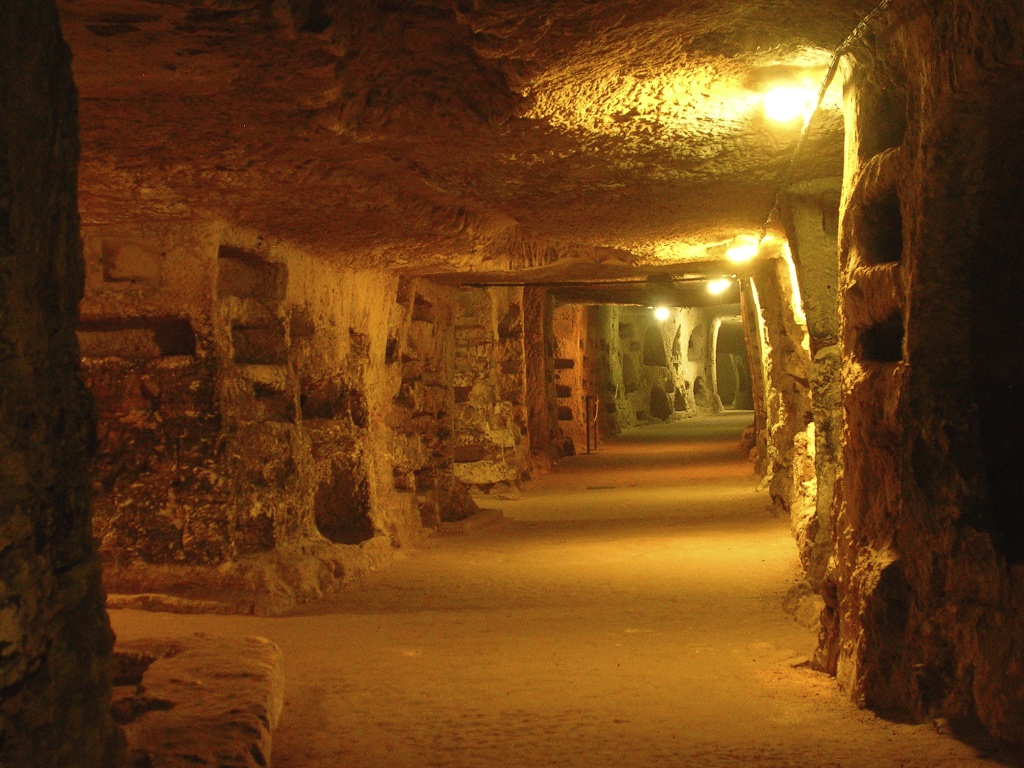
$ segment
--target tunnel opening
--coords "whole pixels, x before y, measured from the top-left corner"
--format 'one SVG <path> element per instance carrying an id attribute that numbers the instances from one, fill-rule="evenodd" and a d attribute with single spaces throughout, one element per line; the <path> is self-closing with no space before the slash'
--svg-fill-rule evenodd
<path id="1" fill-rule="evenodd" d="M 718 326 L 715 348 L 715 367 L 717 391 L 723 407 L 728 410 L 752 410 L 754 406 L 752 384 L 744 327 L 741 317 L 722 318 Z"/>

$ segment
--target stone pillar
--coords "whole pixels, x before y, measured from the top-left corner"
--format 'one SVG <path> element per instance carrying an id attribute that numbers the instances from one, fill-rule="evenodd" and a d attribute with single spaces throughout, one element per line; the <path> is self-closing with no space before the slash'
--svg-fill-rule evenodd
<path id="1" fill-rule="evenodd" d="M 741 283 L 740 295 L 741 299 L 740 305 L 751 378 L 754 414 L 753 434 L 755 458 L 755 471 L 763 477 L 767 474 L 767 414 L 763 333 L 756 293 L 752 279 L 744 278 Z"/>
<path id="2" fill-rule="evenodd" d="M 1024 525 L 1021 510 L 1020 444 L 1024 439 L 1024 375 L 1020 352 L 1024 322 L 1024 274 L 1019 256 L 1024 230 L 1020 168 L 1024 160 L 1024 85 L 1024 17 L 1018 1 L 992 0 L 907 9 L 899 24 L 879 30 L 852 51 L 846 88 L 847 148 L 840 239 L 844 425 L 843 455 L 818 665 L 834 673 L 849 695 L 871 707 L 923 719 L 939 716 L 977 720 L 999 737 L 1024 744 Z"/>
<path id="3" fill-rule="evenodd" d="M 557 407 L 553 368 L 552 315 L 551 299 L 545 287 L 525 287 L 523 297 L 524 341 L 526 398 L 531 458 L 535 468 L 543 469 L 549 466 L 553 455 L 553 439 L 560 435 L 557 424 Z"/>
<path id="4" fill-rule="evenodd" d="M 123 748 L 121 735 L 109 716 L 109 668 L 113 638 L 105 612 L 99 562 L 91 537 L 86 455 L 92 440 L 92 415 L 78 372 L 78 350 L 73 327 L 84 282 L 76 198 L 78 150 L 75 91 L 54 5 L 50 0 L 6 0 L 0 6 L 0 607 L 0 766 L 87 768 L 115 765 Z"/>
<path id="5" fill-rule="evenodd" d="M 529 471 L 529 443 L 527 421 L 522 296 L 522 288 L 461 288 L 456 293 L 454 372 L 454 473 L 462 482 L 487 490 L 497 485 L 499 490 L 518 485 Z"/>
<path id="6" fill-rule="evenodd" d="M 839 317 L 837 291 L 839 277 L 837 231 L 841 178 L 807 185 L 788 194 L 784 210 L 787 237 L 796 267 L 809 338 L 811 358 L 810 375 L 811 402 L 814 421 L 814 451 L 815 485 L 814 506 L 803 526 L 804 536 L 801 541 L 801 557 L 807 580 L 813 588 L 821 585 L 827 567 L 831 542 L 833 491 L 839 466 L 839 447 L 842 425 L 840 386 L 841 360 L 838 343 Z"/>
<path id="7" fill-rule="evenodd" d="M 783 257 L 763 261 L 754 279 L 766 342 L 766 390 L 768 425 L 768 471 L 771 478 L 769 488 L 773 502 L 783 513 L 792 514 L 802 483 L 808 479 L 804 461 L 807 451 L 806 443 L 798 445 L 800 436 L 804 434 L 811 419 L 811 406 L 809 392 L 810 357 L 803 345 L 805 333 L 794 312 L 793 291 L 788 264 Z M 805 535 L 797 529 L 798 539 Z M 795 528 L 801 522 L 794 518 Z"/>

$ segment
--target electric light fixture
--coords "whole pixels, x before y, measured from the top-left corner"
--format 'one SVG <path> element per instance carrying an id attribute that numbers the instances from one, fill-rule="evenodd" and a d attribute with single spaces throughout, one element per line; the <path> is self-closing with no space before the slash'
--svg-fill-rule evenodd
<path id="1" fill-rule="evenodd" d="M 728 278 L 720 278 L 708 281 L 707 286 L 708 293 L 714 296 L 720 295 L 726 291 L 732 285 L 732 281 Z"/>
<path id="2" fill-rule="evenodd" d="M 726 249 L 726 257 L 730 262 L 737 263 L 744 263 L 750 261 L 758 254 L 759 248 L 757 238 L 745 235 L 740 235 L 734 238 L 732 245 Z"/>
<path id="3" fill-rule="evenodd" d="M 799 118 L 803 118 L 804 122 L 808 121 L 813 113 L 817 102 L 817 89 L 812 84 L 804 85 L 792 83 L 779 83 L 768 88 L 763 97 L 763 107 L 766 117 L 774 122 L 783 123 L 790 123 Z"/>

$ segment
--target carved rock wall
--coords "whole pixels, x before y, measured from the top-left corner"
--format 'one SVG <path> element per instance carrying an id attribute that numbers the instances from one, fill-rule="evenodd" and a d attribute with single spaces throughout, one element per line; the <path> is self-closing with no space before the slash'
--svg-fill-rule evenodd
<path id="1" fill-rule="evenodd" d="M 838 212 L 840 179 L 819 181 L 813 188 L 790 193 L 785 208 L 786 229 L 797 271 L 811 354 L 809 382 L 814 425 L 813 438 L 814 484 L 813 504 L 800 511 L 801 520 L 796 527 L 805 574 L 810 585 L 816 588 L 823 582 L 831 550 L 833 496 L 840 460 L 840 443 L 843 419 L 840 386 L 842 364 L 839 345 L 838 271 Z"/>
<path id="2" fill-rule="evenodd" d="M 118 763 L 124 740 L 109 715 L 110 695 L 109 673 L 113 636 L 104 611 L 99 562 L 91 536 L 85 459 L 91 439 L 91 410 L 77 373 L 78 351 L 73 332 L 77 303 L 82 291 L 82 267 L 76 198 L 77 131 L 76 94 L 71 80 L 70 55 L 62 40 L 53 2 L 13 0 L 0 5 L 0 392 L 0 762 L 3 766 L 112 768 Z"/>
<path id="3" fill-rule="evenodd" d="M 452 289 L 376 271 L 343 269 L 314 255 L 215 223 L 87 227 L 86 232 L 87 289 L 79 331 L 86 377 L 99 411 L 99 450 L 93 466 L 97 532 L 111 590 L 130 593 L 159 593 L 197 601 L 193 607 L 275 612 L 323 593 L 339 582 L 386 562 L 393 547 L 410 543 L 447 515 L 467 515 L 473 504 L 453 476 L 451 367 L 453 355 Z"/>
<path id="4" fill-rule="evenodd" d="M 715 392 L 714 340 L 719 318 L 739 312 L 736 306 L 672 309 L 669 318 L 658 322 L 649 308 L 634 306 L 599 305 L 587 306 L 569 304 L 555 310 L 556 375 L 563 432 L 572 439 L 577 451 L 586 445 L 586 428 L 582 418 L 584 398 L 588 393 L 596 404 L 598 434 L 614 434 L 642 423 L 675 420 L 722 409 Z"/>
<path id="5" fill-rule="evenodd" d="M 525 287 L 524 292 L 524 343 L 528 422 L 531 456 L 535 470 L 543 470 L 549 466 L 551 461 L 561 457 L 566 449 L 558 417 L 558 402 L 554 363 L 553 304 L 547 289 L 543 287 Z"/>
<path id="6" fill-rule="evenodd" d="M 810 392 L 810 362 L 802 313 L 796 308 L 792 273 L 786 258 L 765 260 L 753 280 L 760 312 L 767 426 L 767 474 L 772 501 L 779 510 L 792 518 L 803 560 L 808 557 L 807 527 L 814 496 L 813 435 L 808 435 L 808 425 L 812 422 Z"/>
<path id="7" fill-rule="evenodd" d="M 531 465 L 527 409 L 526 360 L 524 341 L 523 288 L 461 288 L 456 291 L 453 383 L 454 387 L 454 472 L 465 483 L 486 490 L 516 486 L 529 472 Z"/>
<path id="8" fill-rule="evenodd" d="M 1020 511 L 1024 490 L 1016 456 L 1024 436 L 1024 406 L 1018 392 L 1024 375 L 1019 354 L 1023 322 L 1020 294 L 1024 284 L 1018 256 L 1024 225 L 1019 203 L 1024 146 L 1021 117 L 1003 106 L 1020 101 L 1024 56 L 1024 16 L 1018 3 L 998 0 L 986 4 L 948 3 L 924 13 L 910 9 L 857 51 L 851 62 L 847 105 L 848 149 L 840 248 L 844 408 L 843 469 L 819 660 L 859 702 L 914 716 L 977 717 L 993 734 L 1024 743 L 1024 657 L 1019 639 L 1024 635 L 1024 527 Z"/>

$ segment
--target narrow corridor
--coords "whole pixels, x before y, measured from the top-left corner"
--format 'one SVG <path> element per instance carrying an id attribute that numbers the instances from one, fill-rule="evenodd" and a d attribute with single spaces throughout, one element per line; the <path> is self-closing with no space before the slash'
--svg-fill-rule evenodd
<path id="1" fill-rule="evenodd" d="M 933 725 L 913 726 L 886 722 L 846 701 L 829 678 L 806 667 L 816 638 L 781 608 L 799 567 L 788 522 L 774 517 L 738 442 L 750 414 L 741 413 L 637 429 L 591 455 L 566 459 L 554 472 L 533 482 L 522 499 L 498 502 L 507 518 L 503 524 L 463 536 L 434 537 L 381 573 L 300 615 L 276 619 L 112 611 L 113 626 L 122 638 L 193 632 L 259 634 L 278 642 L 285 655 L 286 704 L 274 742 L 273 764 L 279 768 L 398 768 L 406 766 L 611 766 L 944 767 L 1000 764 L 978 756 L 976 749 L 939 734 Z"/>

